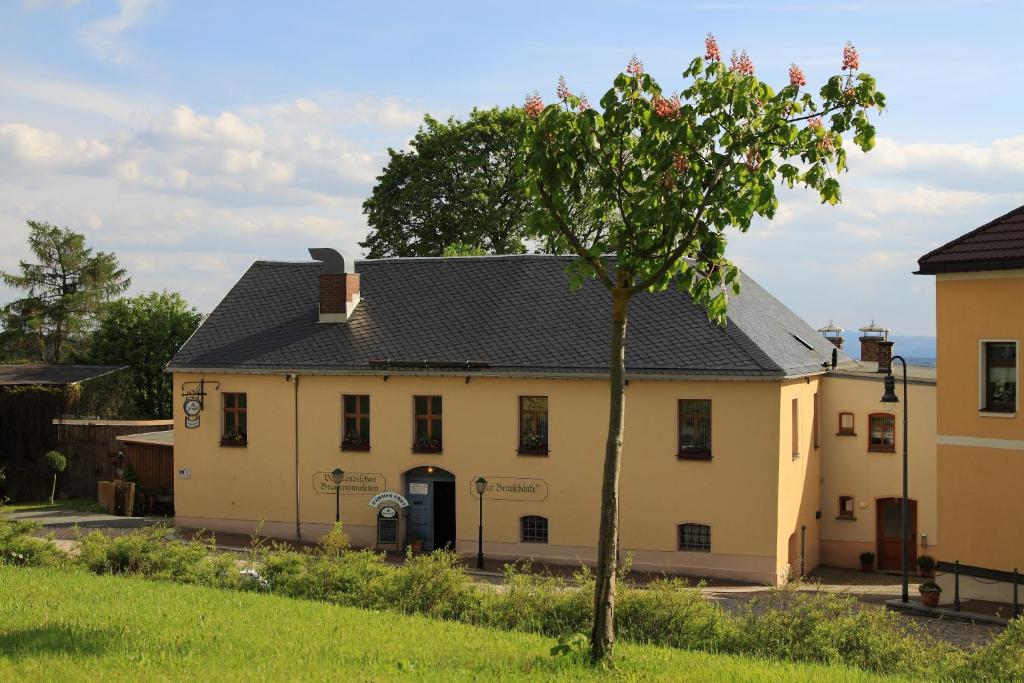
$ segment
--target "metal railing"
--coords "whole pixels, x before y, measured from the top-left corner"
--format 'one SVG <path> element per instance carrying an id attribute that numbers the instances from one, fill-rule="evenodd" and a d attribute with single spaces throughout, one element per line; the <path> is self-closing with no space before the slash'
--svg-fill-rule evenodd
<path id="1" fill-rule="evenodd" d="M 961 611 L 960 588 L 961 575 L 979 583 L 987 584 L 1006 583 L 1012 584 L 1013 598 L 1013 617 L 1018 618 L 1022 612 L 1019 597 L 1020 574 L 1017 567 L 1010 572 L 962 564 L 958 560 L 952 563 L 940 561 L 936 563 L 936 571 L 944 573 L 952 573 L 954 577 L 954 611 Z"/>

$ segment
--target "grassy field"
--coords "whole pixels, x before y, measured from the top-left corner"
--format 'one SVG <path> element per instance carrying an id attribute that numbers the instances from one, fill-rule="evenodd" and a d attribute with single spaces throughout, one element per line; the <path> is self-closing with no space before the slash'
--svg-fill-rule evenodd
<path id="1" fill-rule="evenodd" d="M 386 680 L 406 678 L 425 680 L 566 680 L 780 681 L 856 681 L 883 680 L 848 668 L 779 663 L 650 647 L 620 645 L 613 670 L 594 670 L 576 657 L 551 657 L 552 640 L 538 636 L 284 598 L 58 570 L 21 569 L 0 565 L 0 680 L 34 681 L 197 680 Z"/>
<path id="2" fill-rule="evenodd" d="M 49 510 L 72 509 L 92 512 L 101 510 L 96 501 L 85 499 L 72 499 L 68 500 L 57 500 L 51 505 L 48 500 L 17 503 L 9 502 L 0 506 L 0 513 L 7 512 L 42 511 Z"/>

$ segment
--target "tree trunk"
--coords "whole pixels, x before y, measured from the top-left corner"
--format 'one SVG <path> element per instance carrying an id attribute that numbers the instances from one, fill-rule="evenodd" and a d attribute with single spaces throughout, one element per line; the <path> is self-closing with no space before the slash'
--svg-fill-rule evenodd
<path id="1" fill-rule="evenodd" d="M 621 286 L 611 290 L 613 299 L 611 322 L 612 329 L 610 367 L 610 409 L 603 476 L 594 606 L 594 624 L 591 639 L 591 657 L 596 662 L 611 657 L 615 636 L 614 611 L 615 607 L 618 536 L 618 488 L 623 437 L 625 369 L 624 354 L 627 319 L 628 292 Z"/>
<path id="2" fill-rule="evenodd" d="M 57 475 L 56 472 L 53 476 L 53 481 L 51 490 L 51 494 L 49 500 L 50 505 L 54 504 L 55 495 L 57 479 Z"/>

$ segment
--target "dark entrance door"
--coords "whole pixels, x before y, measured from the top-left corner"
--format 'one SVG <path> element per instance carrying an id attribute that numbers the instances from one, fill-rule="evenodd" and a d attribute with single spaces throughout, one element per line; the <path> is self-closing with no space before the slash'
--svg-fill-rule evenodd
<path id="1" fill-rule="evenodd" d="M 877 500 L 877 528 L 876 535 L 878 548 L 877 553 L 878 570 L 901 570 L 900 518 L 901 498 L 886 498 Z M 908 542 L 908 554 L 909 564 L 911 568 L 916 565 L 917 509 L 916 501 L 908 500 L 908 514 L 909 520 L 907 536 Z"/>
<path id="2" fill-rule="evenodd" d="M 423 549 L 427 551 L 444 548 L 449 542 L 454 549 L 455 541 L 455 477 L 450 473 L 435 467 L 419 467 L 405 473 L 405 491 L 410 504 L 407 519 L 407 542 L 411 542 L 415 537 L 423 540 Z"/>
<path id="3" fill-rule="evenodd" d="M 453 481 L 436 481 L 434 485 L 434 503 L 433 508 L 434 528 L 433 549 L 449 548 L 454 550 L 455 546 L 455 485 Z"/>

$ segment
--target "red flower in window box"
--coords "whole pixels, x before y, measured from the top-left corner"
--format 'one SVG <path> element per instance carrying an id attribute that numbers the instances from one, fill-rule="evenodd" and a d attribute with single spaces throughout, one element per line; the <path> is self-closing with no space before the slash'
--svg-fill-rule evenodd
<path id="1" fill-rule="evenodd" d="M 521 435 L 518 452 L 522 454 L 541 454 L 545 455 L 549 453 L 547 438 L 543 435 L 532 433 L 525 433 Z"/>
<path id="2" fill-rule="evenodd" d="M 244 432 L 229 431 L 222 436 L 220 442 L 220 446 L 237 447 L 243 447 L 247 445 L 247 438 Z"/>
<path id="3" fill-rule="evenodd" d="M 342 449 L 349 451 L 370 451 L 370 443 L 368 438 L 361 435 L 356 432 L 350 432 L 344 436 L 342 443 Z"/>
<path id="4" fill-rule="evenodd" d="M 413 452 L 436 453 L 442 451 L 442 445 L 441 440 L 430 438 L 418 438 L 414 441 L 413 448 Z"/>

